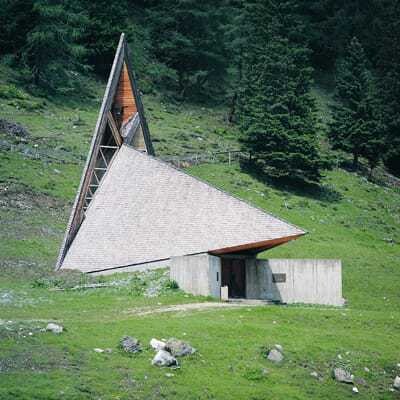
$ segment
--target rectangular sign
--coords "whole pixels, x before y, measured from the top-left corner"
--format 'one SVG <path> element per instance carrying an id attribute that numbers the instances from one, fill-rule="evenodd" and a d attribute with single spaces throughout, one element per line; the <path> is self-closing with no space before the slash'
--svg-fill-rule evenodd
<path id="1" fill-rule="evenodd" d="M 286 274 L 284 273 L 275 273 L 277 274 L 272 274 L 273 282 L 276 283 L 282 283 L 286 282 Z"/>

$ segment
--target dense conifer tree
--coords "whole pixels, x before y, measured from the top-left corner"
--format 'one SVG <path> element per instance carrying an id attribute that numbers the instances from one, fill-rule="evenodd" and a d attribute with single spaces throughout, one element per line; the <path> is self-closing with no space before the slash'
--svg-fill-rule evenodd
<path id="1" fill-rule="evenodd" d="M 363 156 L 368 160 L 370 167 L 374 168 L 382 157 L 385 143 L 385 132 L 380 113 L 380 105 L 377 99 L 377 93 L 372 75 L 369 69 L 364 50 L 357 38 L 352 38 L 346 56 L 338 64 L 336 82 L 336 98 L 337 102 L 333 109 L 333 119 L 329 136 L 334 148 L 343 150 L 352 154 L 354 167 L 358 167 L 359 157 Z"/>
<path id="2" fill-rule="evenodd" d="M 82 67 L 82 62 L 85 51 L 84 47 L 76 43 L 83 31 L 82 30 L 85 20 L 84 14 L 76 11 L 66 5 L 64 1 L 50 0 L 37 0 L 34 4 L 33 12 L 34 26 L 27 34 L 26 43 L 23 49 L 23 59 L 25 64 L 31 72 L 34 83 L 41 86 L 52 89 L 56 88 L 59 89 L 69 87 L 74 77 L 74 71 Z"/>
<path id="3" fill-rule="evenodd" d="M 298 42 L 302 36 L 302 27 L 294 12 L 295 8 L 293 2 L 270 2 L 255 0 L 246 2 L 245 11 L 246 43 L 243 59 L 243 74 L 241 100 L 241 123 L 245 134 L 244 147 L 251 152 L 257 165 L 267 174 L 276 177 L 288 177 L 308 181 L 318 181 L 325 164 L 320 153 L 313 114 L 314 104 L 310 94 L 310 89 L 312 69 L 309 64 L 309 50 Z"/>
<path id="4" fill-rule="evenodd" d="M 205 92 L 205 88 L 212 92 L 223 85 L 226 68 L 229 62 L 227 55 L 223 29 L 225 18 L 224 7 L 223 3 L 217 6 L 214 1 L 210 0 L 199 1 L 195 0 L 158 0 L 148 11 L 153 47 L 156 57 L 176 74 L 177 87 L 181 98 L 194 93 Z"/>

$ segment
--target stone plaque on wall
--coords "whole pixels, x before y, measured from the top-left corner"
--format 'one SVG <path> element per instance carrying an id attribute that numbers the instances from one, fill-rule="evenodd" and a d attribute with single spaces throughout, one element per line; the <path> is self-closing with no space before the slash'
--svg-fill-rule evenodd
<path id="1" fill-rule="evenodd" d="M 284 273 L 274 273 L 276 274 L 272 274 L 272 279 L 274 283 L 285 283 L 286 281 L 286 274 Z"/>

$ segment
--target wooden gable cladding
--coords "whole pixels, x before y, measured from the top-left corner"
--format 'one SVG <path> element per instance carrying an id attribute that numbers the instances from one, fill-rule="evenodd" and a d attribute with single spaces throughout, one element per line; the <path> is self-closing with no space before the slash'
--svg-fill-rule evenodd
<path id="1" fill-rule="evenodd" d="M 119 81 L 118 86 L 116 92 L 113 105 L 113 113 L 119 127 L 123 124 L 127 122 L 131 116 L 137 112 L 135 97 L 132 89 L 132 85 L 126 64 L 124 62 Z"/>

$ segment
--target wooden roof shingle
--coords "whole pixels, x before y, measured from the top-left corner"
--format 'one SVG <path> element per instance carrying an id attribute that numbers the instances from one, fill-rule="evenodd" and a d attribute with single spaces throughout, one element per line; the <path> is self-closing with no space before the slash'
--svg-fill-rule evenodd
<path id="1" fill-rule="evenodd" d="M 230 251 L 252 250 L 262 250 L 298 237 L 304 234 L 303 230 L 261 210 L 155 158 L 140 152 L 124 143 L 117 153 L 111 166 L 104 177 L 86 213 L 86 217 L 80 227 L 61 264 L 61 268 L 78 269 L 84 272 L 95 272 L 109 270 L 161 260 L 165 260 L 175 256 L 208 252 L 219 254 Z"/>

